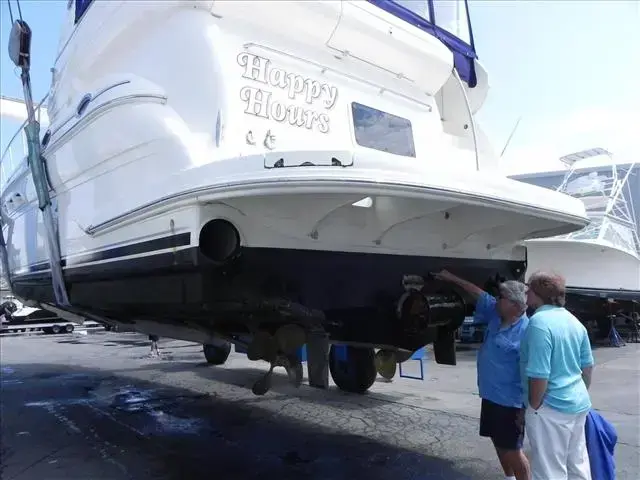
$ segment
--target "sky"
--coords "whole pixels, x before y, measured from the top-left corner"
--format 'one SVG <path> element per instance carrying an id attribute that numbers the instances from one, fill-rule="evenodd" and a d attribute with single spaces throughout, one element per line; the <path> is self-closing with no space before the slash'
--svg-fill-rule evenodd
<path id="1" fill-rule="evenodd" d="M 493 1 L 483 2 L 471 0 L 471 16 L 479 59 L 488 68 L 491 88 L 487 101 L 477 116 L 500 153 L 519 116 L 522 119 L 503 158 L 508 169 L 518 171 L 538 171 L 555 164 L 560 156 L 595 147 L 602 147 L 621 157 L 635 155 L 640 148 L 638 129 L 640 120 L 640 1 L 590 0 Z"/>
<path id="2" fill-rule="evenodd" d="M 640 135 L 637 130 L 640 123 L 640 0 L 541 0 L 537 1 L 519 0 L 469 0 L 472 26 L 479 59 L 488 70 L 491 89 L 485 104 L 478 114 L 478 120 L 498 151 L 502 150 L 517 121 L 522 118 L 501 161 L 504 174 L 544 170 L 559 166 L 557 159 L 562 155 L 594 147 L 605 148 L 619 156 L 631 156 L 640 146 Z M 50 72 L 57 50 L 59 25 L 66 12 L 67 0 L 21 0 L 23 17 L 32 27 L 32 79 L 35 99 L 40 99 L 48 92 Z M 22 97 L 21 84 L 7 55 L 7 42 L 10 25 L 6 0 L 0 0 L 0 93 L 7 96 Z M 19 125 L 2 120 L 0 144 L 1 150 Z M 16 14 L 15 0 L 11 0 Z"/>

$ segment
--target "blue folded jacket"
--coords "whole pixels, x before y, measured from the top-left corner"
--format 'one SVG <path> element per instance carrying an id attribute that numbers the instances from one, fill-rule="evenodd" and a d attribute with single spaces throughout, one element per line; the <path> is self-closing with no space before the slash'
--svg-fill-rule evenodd
<path id="1" fill-rule="evenodd" d="M 616 476 L 614 453 L 615 446 L 617 442 L 617 433 L 614 426 L 606 420 L 595 410 L 590 410 L 586 418 L 585 431 L 588 454 L 590 462 L 591 474 L 593 480 L 615 480 Z"/>

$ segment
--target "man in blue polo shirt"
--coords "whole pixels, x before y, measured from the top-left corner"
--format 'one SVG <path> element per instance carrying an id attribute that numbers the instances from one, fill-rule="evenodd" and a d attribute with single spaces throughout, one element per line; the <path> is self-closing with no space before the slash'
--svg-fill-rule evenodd
<path id="1" fill-rule="evenodd" d="M 491 438 L 507 480 L 530 480 L 530 470 L 528 461 L 522 450 L 524 431 L 523 391 L 520 370 L 520 343 L 530 322 L 526 314 L 526 287 L 522 282 L 508 281 L 500 284 L 498 288 L 499 294 L 495 297 L 471 283 L 443 270 L 435 275 L 438 279 L 451 282 L 463 289 L 476 300 L 475 316 L 476 320 L 487 325 L 484 341 L 477 357 L 477 376 L 479 392 L 482 401 L 480 421 L 480 436 Z"/>

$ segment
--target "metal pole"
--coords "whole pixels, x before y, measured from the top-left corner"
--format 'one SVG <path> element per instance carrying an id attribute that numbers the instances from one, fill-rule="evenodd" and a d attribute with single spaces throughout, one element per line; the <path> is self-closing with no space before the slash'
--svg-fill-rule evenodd
<path id="1" fill-rule="evenodd" d="M 522 118 L 522 116 L 520 116 L 517 121 L 508 138 L 503 148 L 499 158 L 502 158 L 512 139 L 519 125 Z"/>

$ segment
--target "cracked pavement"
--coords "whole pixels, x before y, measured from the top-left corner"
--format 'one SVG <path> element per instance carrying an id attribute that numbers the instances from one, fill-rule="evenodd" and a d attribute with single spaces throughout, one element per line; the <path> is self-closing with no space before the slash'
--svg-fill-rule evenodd
<path id="1" fill-rule="evenodd" d="M 1 338 L 1 479 L 8 480 L 106 479 L 173 479 L 220 474 L 223 478 L 242 479 L 274 478 L 345 479 L 480 480 L 502 478 L 490 441 L 478 437 L 479 402 L 475 381 L 475 349 L 461 348 L 457 367 L 439 366 L 427 359 L 425 381 L 396 378 L 393 383 L 376 383 L 366 396 L 346 394 L 333 387 L 329 391 L 288 386 L 283 369 L 276 370 L 272 391 L 263 397 L 254 397 L 249 388 L 266 368 L 264 362 L 249 362 L 244 355 L 233 354 L 223 367 L 207 366 L 199 345 L 161 338 L 161 358 L 149 358 L 150 345 L 145 335 L 100 332 L 99 334 Z M 592 390 L 594 406 L 616 425 L 619 437 L 617 452 L 618 480 L 634 480 L 640 468 L 640 344 L 631 344 L 619 349 L 603 348 L 594 350 L 597 363 Z"/>

